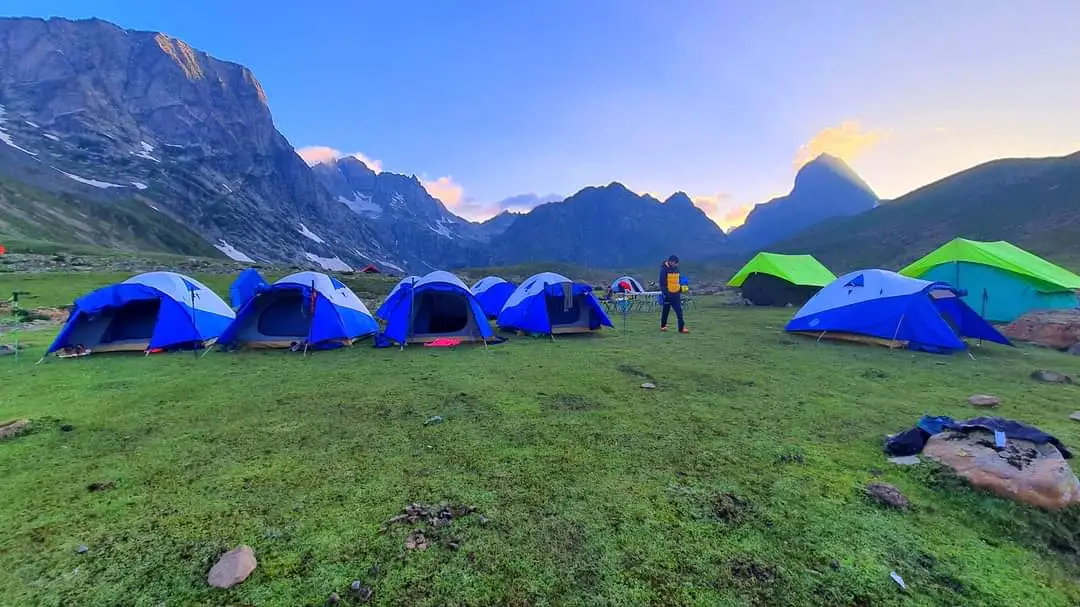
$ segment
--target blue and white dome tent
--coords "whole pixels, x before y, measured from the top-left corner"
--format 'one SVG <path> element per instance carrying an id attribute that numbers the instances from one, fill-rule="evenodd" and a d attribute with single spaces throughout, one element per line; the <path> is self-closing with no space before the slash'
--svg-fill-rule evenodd
<path id="1" fill-rule="evenodd" d="M 397 344 L 414 343 L 426 343 L 441 338 L 455 338 L 464 341 L 486 341 L 495 336 L 482 308 L 470 289 L 454 275 L 445 271 L 434 271 L 422 277 L 403 280 L 391 292 L 379 309 L 380 315 L 387 323 L 384 335 Z"/>
<path id="2" fill-rule="evenodd" d="M 80 353 L 128 351 L 148 351 L 201 348 L 212 344 L 234 319 L 234 312 L 217 294 L 195 279 L 173 272 L 149 272 L 132 277 L 122 282 L 96 290 L 76 300 L 67 321 L 46 353 L 76 350 Z"/>
<path id="3" fill-rule="evenodd" d="M 887 270 L 869 269 L 843 275 L 823 288 L 799 310 L 785 328 L 787 332 L 801 333 L 837 339 L 844 339 L 939 353 L 947 353 L 965 349 L 968 345 L 960 338 L 970 337 L 1007 345 L 1011 343 L 960 299 L 963 293 L 945 283 L 910 278 Z"/>
<path id="4" fill-rule="evenodd" d="M 575 282 L 557 273 L 546 272 L 534 275 L 520 285 L 507 301 L 498 317 L 497 323 L 499 328 L 548 335 L 591 332 L 612 324 L 593 293 L 591 285 Z"/>
<path id="5" fill-rule="evenodd" d="M 501 311 L 507 300 L 516 289 L 516 285 L 496 276 L 488 276 L 481 279 L 473 285 L 472 290 L 488 319 L 495 319 Z"/>
<path id="6" fill-rule="evenodd" d="M 610 286 L 611 290 L 615 292 L 620 292 L 624 289 L 620 288 L 620 283 L 625 282 L 630 285 L 630 292 L 645 292 L 645 290 L 641 283 L 634 277 L 628 275 L 624 275 L 615 279 Z"/>
<path id="7" fill-rule="evenodd" d="M 233 309 L 238 309 L 259 291 L 266 288 L 268 284 L 258 271 L 253 268 L 249 268 L 242 271 L 230 286 L 230 303 Z"/>
<path id="8" fill-rule="evenodd" d="M 325 349 L 349 345 L 355 340 L 378 333 L 378 325 L 364 304 L 351 289 L 333 277 L 313 271 L 304 271 L 287 276 L 260 290 L 240 308 L 234 321 L 219 338 L 219 344 L 229 347 L 265 348 Z"/>

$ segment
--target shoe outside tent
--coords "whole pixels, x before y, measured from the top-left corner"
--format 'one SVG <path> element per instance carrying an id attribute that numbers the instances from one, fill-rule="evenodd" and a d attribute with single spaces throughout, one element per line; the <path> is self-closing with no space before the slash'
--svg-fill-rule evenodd
<path id="1" fill-rule="evenodd" d="M 386 321 L 385 336 L 396 344 L 425 343 L 444 338 L 452 338 L 471 342 L 486 341 L 495 335 L 480 304 L 470 289 L 453 274 L 443 271 L 434 271 L 422 277 L 403 280 L 391 292 L 378 311 L 379 317 Z"/>
<path id="2" fill-rule="evenodd" d="M 219 340 L 220 345 L 232 348 L 263 348 L 326 349 L 352 344 L 355 340 L 377 333 L 378 326 L 366 307 L 351 289 L 333 277 L 312 270 L 290 275 L 257 292 L 237 313 L 235 321 L 224 331 Z"/>
<path id="3" fill-rule="evenodd" d="M 534 275 L 522 283 L 509 298 L 498 317 L 497 323 L 500 328 L 538 334 L 560 334 L 593 332 L 604 326 L 612 327 L 612 323 L 593 293 L 591 285 L 572 281 L 564 276 L 551 272 Z"/>
<path id="4" fill-rule="evenodd" d="M 476 282 L 471 289 L 487 318 L 492 319 L 496 318 L 507 300 L 516 288 L 516 285 L 497 276 L 487 276 Z"/>
<path id="5" fill-rule="evenodd" d="M 268 284 L 258 271 L 253 268 L 249 268 L 242 271 L 230 286 L 230 301 L 231 305 L 234 310 L 238 309 L 260 290 L 266 288 Z"/>
<path id="6" fill-rule="evenodd" d="M 764 252 L 759 252 L 729 280 L 728 286 L 740 288 L 743 297 L 755 305 L 764 306 L 803 305 L 822 288 L 836 279 L 835 275 L 811 255 L 787 255 Z"/>
<path id="7" fill-rule="evenodd" d="M 816 337 L 855 341 L 930 352 L 947 353 L 965 349 L 964 336 L 1011 346 L 1009 341 L 966 304 L 960 297 L 962 293 L 945 283 L 928 281 L 907 277 L 887 270 L 869 269 L 846 274 L 822 289 L 797 312 L 785 328 L 787 332 L 808 334 Z"/>
<path id="8" fill-rule="evenodd" d="M 1010 322 L 1028 311 L 1050 309 L 1072 309 L 1078 306 L 1077 290 L 1080 290 L 1080 276 L 1008 242 L 983 242 L 956 238 L 901 270 L 900 274 L 926 280 L 944 282 L 966 291 L 965 302 L 990 322 Z"/>
<path id="9" fill-rule="evenodd" d="M 213 344 L 234 319 L 234 312 L 217 294 L 195 279 L 174 272 L 151 272 L 132 277 L 122 282 L 96 290 L 76 300 L 67 321 L 45 354 L 62 351 L 62 355 L 126 351 L 150 351 L 201 348 Z"/>

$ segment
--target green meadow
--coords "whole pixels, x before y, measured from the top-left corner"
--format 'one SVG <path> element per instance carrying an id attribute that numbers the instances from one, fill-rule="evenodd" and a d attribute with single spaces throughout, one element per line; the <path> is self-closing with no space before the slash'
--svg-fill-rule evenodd
<path id="1" fill-rule="evenodd" d="M 0 594 L 3 605 L 315 605 L 337 592 L 343 605 L 361 604 L 349 586 L 355 579 L 373 590 L 373 605 L 1010 605 L 1067 606 L 1080 604 L 1080 518 L 1076 510 L 1048 513 L 979 492 L 930 463 L 905 468 L 885 461 L 883 435 L 910 428 L 924 412 L 963 418 L 980 414 L 965 402 L 972 393 L 996 394 L 1004 402 L 996 413 L 1037 426 L 1080 448 L 1080 425 L 1067 417 L 1080 406 L 1080 386 L 1040 385 L 1028 376 L 1042 367 L 1080 376 L 1080 358 L 1031 347 L 973 346 L 972 355 L 938 356 L 784 335 L 781 329 L 792 311 L 728 307 L 720 297 L 704 297 L 687 313 L 691 334 L 659 333 L 655 316 L 635 315 L 599 335 L 550 339 L 513 336 L 503 345 L 373 350 L 369 344 L 306 355 L 277 352 L 94 356 L 36 364 L 56 329 L 22 333 L 29 346 L 18 359 L 0 358 L 0 420 L 31 418 L 32 432 L 0 443 Z M 57 306 L 121 276 L 98 274 L 0 275 L 0 293 L 27 290 L 26 306 Z M 477 510 L 427 532 L 428 550 L 407 549 L 406 538 L 418 526 L 386 522 L 412 503 L 472 506 Z M 208 587 L 205 575 L 221 553 L 239 544 L 252 546 L 260 565 L 245 582 L 227 591 Z M 862 487 L 875 480 L 896 485 L 913 504 L 908 511 L 890 510 L 865 498 Z M 372 310 L 393 281 L 364 277 L 351 283 Z M 225 295 L 229 276 L 196 276 Z M 889 579 L 892 571 L 903 577 L 907 591 Z"/>

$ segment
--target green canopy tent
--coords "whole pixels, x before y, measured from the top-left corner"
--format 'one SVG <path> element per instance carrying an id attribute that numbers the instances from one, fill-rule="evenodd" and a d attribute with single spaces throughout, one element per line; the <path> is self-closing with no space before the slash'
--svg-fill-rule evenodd
<path id="1" fill-rule="evenodd" d="M 1078 306 L 1077 292 L 1080 288 L 1080 276 L 1006 241 L 985 242 L 956 238 L 901 270 L 900 274 L 921 279 L 944 282 L 967 292 L 963 300 L 987 320 L 998 322 L 1009 322 L 1029 311 L 1039 309 L 1070 309 Z"/>
<path id="2" fill-rule="evenodd" d="M 755 305 L 770 306 L 802 305 L 822 288 L 836 279 L 835 275 L 811 255 L 789 255 L 759 252 L 728 281 L 728 286 L 741 288 L 743 297 Z"/>

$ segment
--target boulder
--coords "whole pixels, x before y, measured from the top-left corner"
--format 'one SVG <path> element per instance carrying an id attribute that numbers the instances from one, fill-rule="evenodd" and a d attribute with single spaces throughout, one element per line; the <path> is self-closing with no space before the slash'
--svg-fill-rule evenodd
<path id="1" fill-rule="evenodd" d="M 28 431 L 30 427 L 31 423 L 29 419 L 20 419 L 4 422 L 0 422 L 0 440 L 16 437 Z"/>
<path id="2" fill-rule="evenodd" d="M 1076 421 L 1080 421 L 1080 411 L 1077 411 L 1070 414 L 1069 418 L 1072 420 Z"/>
<path id="3" fill-rule="evenodd" d="M 1037 370 L 1031 374 L 1031 378 L 1043 382 L 1048 383 L 1071 384 L 1073 380 L 1067 375 L 1055 371 L 1045 370 Z"/>
<path id="4" fill-rule="evenodd" d="M 885 483 L 871 483 L 866 486 L 864 490 L 867 496 L 880 503 L 898 509 L 907 509 L 909 505 L 909 501 L 895 486 Z"/>
<path id="5" fill-rule="evenodd" d="M 257 561 L 252 548 L 245 545 L 240 545 L 222 556 L 209 572 L 207 580 L 209 585 L 217 588 L 228 589 L 244 581 L 257 568 Z"/>
<path id="6" fill-rule="evenodd" d="M 976 394 L 969 397 L 968 400 L 969 404 L 977 407 L 988 408 L 997 407 L 1001 402 L 999 398 L 995 396 L 982 394 Z"/>
<path id="7" fill-rule="evenodd" d="M 923 450 L 923 455 L 951 468 L 958 475 L 967 479 L 973 486 L 989 490 L 1004 497 L 1046 509 L 1057 509 L 1080 503 L 1080 483 L 1057 448 L 1049 444 L 1036 444 L 1028 441 L 1009 439 L 1002 450 L 995 448 L 994 436 L 991 432 L 974 431 L 969 433 L 945 432 L 930 437 Z"/>
<path id="8" fill-rule="evenodd" d="M 1001 329 L 1001 333 L 1013 340 L 1030 342 L 1043 346 L 1063 350 L 1080 343 L 1080 310 L 1054 310 L 1050 311 L 1037 311 L 1026 313 Z"/>

